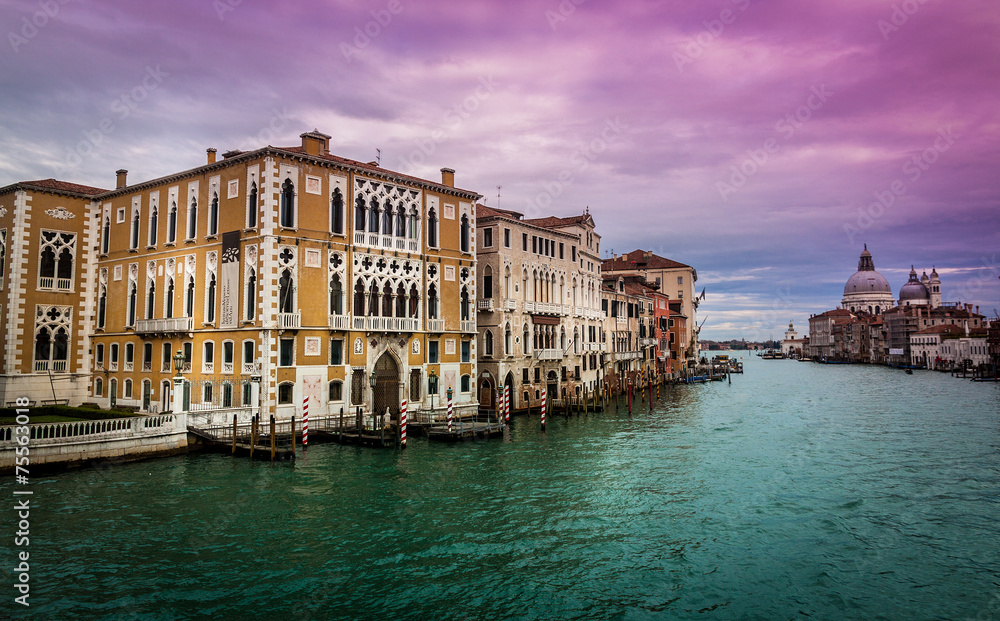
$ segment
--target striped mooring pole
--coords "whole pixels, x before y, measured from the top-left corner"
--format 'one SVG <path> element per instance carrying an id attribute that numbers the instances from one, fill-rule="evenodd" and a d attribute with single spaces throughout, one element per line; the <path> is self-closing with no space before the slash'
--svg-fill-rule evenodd
<path id="1" fill-rule="evenodd" d="M 305 396 L 303 404 L 302 435 L 302 444 L 304 449 L 307 447 L 308 441 L 309 400 L 309 396 Z"/>
<path id="2" fill-rule="evenodd" d="M 448 399 L 447 416 L 447 422 L 448 432 L 452 434 L 453 424 L 453 402 L 450 395 Z"/>
<path id="3" fill-rule="evenodd" d="M 407 441 L 407 401 L 405 400 L 401 401 L 400 421 L 400 445 L 405 448 Z"/>
<path id="4" fill-rule="evenodd" d="M 544 432 L 546 423 L 547 397 L 547 392 L 543 390 L 541 394 L 541 428 Z"/>
<path id="5" fill-rule="evenodd" d="M 504 420 L 505 424 L 508 424 L 510 419 L 510 386 L 504 386 L 504 395 L 503 399 L 504 401 Z"/>

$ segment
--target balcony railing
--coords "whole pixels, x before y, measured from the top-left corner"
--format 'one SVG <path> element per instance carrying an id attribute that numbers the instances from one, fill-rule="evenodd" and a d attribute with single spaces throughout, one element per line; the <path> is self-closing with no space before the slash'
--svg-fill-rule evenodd
<path id="1" fill-rule="evenodd" d="M 535 349 L 533 353 L 536 360 L 561 360 L 563 357 L 563 352 L 559 349 Z"/>
<path id="2" fill-rule="evenodd" d="M 606 343 L 600 342 L 593 342 L 589 343 L 584 343 L 584 351 L 606 351 Z"/>
<path id="3" fill-rule="evenodd" d="M 416 318 L 392 317 L 369 316 L 364 318 L 364 330 L 376 332 L 416 332 L 419 328 L 419 320 Z"/>
<path id="4" fill-rule="evenodd" d="M 504 310 L 511 311 L 516 311 L 516 299 L 510 298 L 506 298 L 504 301 Z"/>
<path id="5" fill-rule="evenodd" d="M 656 346 L 656 339 L 652 338 L 641 338 L 639 343 L 640 347 L 652 347 Z"/>
<path id="6" fill-rule="evenodd" d="M 429 332 L 444 332 L 445 328 L 445 323 L 443 319 L 429 319 L 427 322 Z"/>
<path id="7" fill-rule="evenodd" d="M 142 371 L 145 372 L 151 372 L 152 370 L 152 365 L 151 361 L 144 361 L 142 365 Z"/>
<path id="8" fill-rule="evenodd" d="M 124 369 L 122 369 L 126 372 L 132 372 L 134 369 L 134 363 L 132 362 L 124 362 Z"/>
<path id="9" fill-rule="evenodd" d="M 233 374 L 234 370 L 234 362 L 225 362 L 225 360 L 222 364 L 222 374 Z"/>
<path id="10" fill-rule="evenodd" d="M 642 353 L 640 352 L 629 351 L 631 352 L 616 352 L 614 355 L 615 360 L 625 360 L 642 359 Z"/>
<path id="11" fill-rule="evenodd" d="M 56 281 L 56 288 L 60 290 L 67 290 L 71 289 L 72 283 L 71 279 L 58 278 Z"/>
<path id="12" fill-rule="evenodd" d="M 524 308 L 525 312 L 540 314 L 555 315 L 567 315 L 568 313 L 569 307 L 564 305 L 546 302 L 534 302 L 524 301 Z"/>
<path id="13" fill-rule="evenodd" d="M 329 315 L 329 322 L 328 324 L 330 329 L 341 330 L 349 330 L 351 326 L 350 316 L 345 315 Z"/>
<path id="14" fill-rule="evenodd" d="M 34 371 L 42 371 L 65 372 L 67 369 L 67 360 L 61 360 L 49 361 L 47 360 L 36 360 L 34 364 Z"/>
<path id="15" fill-rule="evenodd" d="M 491 298 L 488 299 L 484 299 L 478 300 L 478 310 L 484 312 L 494 312 L 494 300 Z"/>
<path id="16" fill-rule="evenodd" d="M 463 333 L 474 333 L 477 331 L 476 326 L 476 320 L 460 320 L 460 328 Z"/>
<path id="17" fill-rule="evenodd" d="M 379 248 L 416 253 L 419 252 L 419 239 L 405 238 L 362 231 L 355 231 L 353 235 L 354 244 L 374 248 Z"/>
<path id="18" fill-rule="evenodd" d="M 136 321 L 136 334 L 149 333 L 158 333 L 189 332 L 193 330 L 193 318 L 185 317 L 175 317 L 177 318 L 153 319 L 141 319 Z"/>
<path id="19" fill-rule="evenodd" d="M 297 312 L 292 313 L 278 313 L 278 329 L 297 329 L 301 327 L 301 313 Z"/>

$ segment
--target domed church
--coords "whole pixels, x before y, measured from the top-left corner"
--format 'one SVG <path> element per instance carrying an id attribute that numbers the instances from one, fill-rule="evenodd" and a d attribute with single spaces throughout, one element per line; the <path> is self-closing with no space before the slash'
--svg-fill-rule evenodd
<path id="1" fill-rule="evenodd" d="M 881 315 L 883 311 L 895 306 L 895 300 L 889 283 L 886 278 L 876 271 L 871 254 L 866 245 L 860 256 L 857 272 L 850 277 L 845 285 L 842 307 L 852 312 L 866 312 L 873 315 Z"/>
<path id="2" fill-rule="evenodd" d="M 936 270 L 932 268 L 930 278 L 925 271 L 919 280 L 915 270 L 912 265 L 908 282 L 903 285 L 899 294 L 899 306 L 921 306 L 935 308 L 941 305 L 940 280 Z"/>

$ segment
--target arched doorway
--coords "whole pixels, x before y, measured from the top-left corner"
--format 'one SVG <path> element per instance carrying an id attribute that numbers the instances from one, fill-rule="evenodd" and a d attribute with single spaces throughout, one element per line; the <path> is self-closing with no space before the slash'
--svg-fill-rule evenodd
<path id="1" fill-rule="evenodd" d="M 481 379 L 479 394 L 479 410 L 492 411 L 498 410 L 497 405 L 497 396 L 495 390 L 494 381 L 491 375 L 487 375 Z"/>
<path id="2" fill-rule="evenodd" d="M 509 371 L 504 381 L 504 386 L 506 391 L 509 396 L 509 407 L 512 413 L 515 409 L 516 393 L 514 387 L 514 379 L 512 373 Z"/>
<path id="3" fill-rule="evenodd" d="M 400 401 L 400 377 L 398 364 L 392 355 L 386 352 L 379 358 L 374 367 L 373 371 L 376 381 L 373 398 L 373 412 L 378 415 L 383 415 L 388 408 L 390 414 L 390 420 L 394 421 L 398 420 Z"/>
<path id="4" fill-rule="evenodd" d="M 557 373 L 553 370 L 548 372 L 547 377 L 547 395 L 548 407 L 551 411 L 556 399 L 560 399 L 558 377 Z"/>

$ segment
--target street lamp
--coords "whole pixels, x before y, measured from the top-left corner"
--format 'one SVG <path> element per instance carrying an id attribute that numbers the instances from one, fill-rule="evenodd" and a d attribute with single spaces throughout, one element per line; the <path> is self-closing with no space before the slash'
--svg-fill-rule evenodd
<path id="1" fill-rule="evenodd" d="M 434 370 L 432 368 L 429 373 L 428 380 L 428 390 L 430 394 L 431 398 L 431 408 L 433 412 L 434 406 L 434 396 L 436 396 L 438 392 L 438 378 Z"/>
<path id="2" fill-rule="evenodd" d="M 176 354 L 173 356 L 173 360 L 176 373 L 180 377 L 181 373 L 185 359 L 185 357 L 182 351 L 178 350 Z"/>

